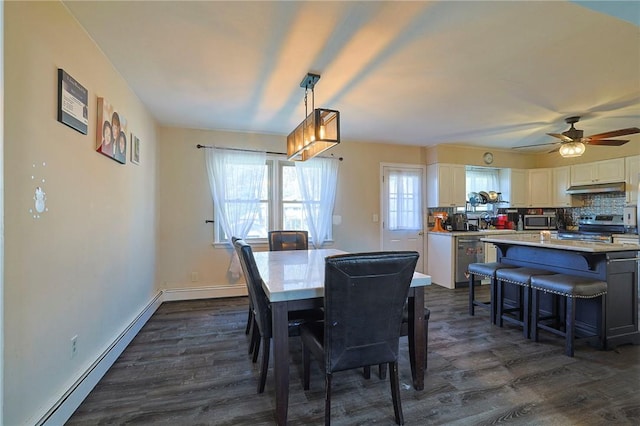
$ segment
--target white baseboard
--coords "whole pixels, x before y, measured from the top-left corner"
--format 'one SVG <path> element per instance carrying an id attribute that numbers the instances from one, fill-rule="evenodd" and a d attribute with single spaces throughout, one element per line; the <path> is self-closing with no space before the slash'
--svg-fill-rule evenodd
<path id="1" fill-rule="evenodd" d="M 142 311 L 76 381 L 39 420 L 35 425 L 39 426 L 56 426 L 64 424 L 72 415 L 137 334 L 153 314 L 164 301 L 174 301 L 243 296 L 247 295 L 246 284 L 238 285 L 219 286 L 179 289 L 169 289 L 158 292 Z"/>
<path id="2" fill-rule="evenodd" d="M 244 283 L 241 285 L 214 286 L 178 289 L 168 289 L 163 291 L 163 301 L 170 301 L 193 300 L 197 299 L 220 298 L 228 297 L 247 296 L 247 289 Z"/>

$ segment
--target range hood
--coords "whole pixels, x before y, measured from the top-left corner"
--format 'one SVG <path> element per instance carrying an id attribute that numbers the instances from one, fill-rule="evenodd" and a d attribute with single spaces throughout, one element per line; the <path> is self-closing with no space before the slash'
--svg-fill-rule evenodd
<path id="1" fill-rule="evenodd" d="M 586 185 L 572 186 L 567 189 L 565 193 L 572 194 L 589 194 L 600 193 L 621 192 L 625 191 L 625 182 L 614 182 L 616 183 L 596 184 Z"/>

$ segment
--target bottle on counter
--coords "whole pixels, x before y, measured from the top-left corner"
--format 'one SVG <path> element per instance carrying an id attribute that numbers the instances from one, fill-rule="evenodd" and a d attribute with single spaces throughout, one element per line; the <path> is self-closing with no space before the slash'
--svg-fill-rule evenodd
<path id="1" fill-rule="evenodd" d="M 523 221 L 522 216 L 523 215 L 519 215 L 518 221 L 517 224 L 517 230 L 519 231 L 523 231 L 524 229 Z"/>

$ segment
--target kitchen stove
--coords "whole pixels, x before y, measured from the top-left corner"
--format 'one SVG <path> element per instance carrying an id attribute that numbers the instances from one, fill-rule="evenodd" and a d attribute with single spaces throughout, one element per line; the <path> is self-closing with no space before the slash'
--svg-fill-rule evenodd
<path id="1" fill-rule="evenodd" d="M 586 215 L 580 217 L 578 221 L 579 226 L 578 231 L 574 231 L 558 230 L 558 239 L 613 243 L 613 234 L 623 234 L 625 230 L 623 215 Z"/>

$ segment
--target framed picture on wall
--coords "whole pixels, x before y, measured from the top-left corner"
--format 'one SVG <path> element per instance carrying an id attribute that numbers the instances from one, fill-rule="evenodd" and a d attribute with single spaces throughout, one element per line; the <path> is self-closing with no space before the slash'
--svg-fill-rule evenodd
<path id="1" fill-rule="evenodd" d="M 96 147 L 96 151 L 122 164 L 126 164 L 127 140 L 127 121 L 122 114 L 117 111 L 115 107 L 108 102 L 103 98 L 99 97 L 97 108 Z"/>
<path id="2" fill-rule="evenodd" d="M 131 144 L 131 150 L 130 159 L 132 163 L 138 165 L 140 160 L 140 142 L 139 138 L 132 133 L 131 134 L 130 140 Z"/>
<path id="3" fill-rule="evenodd" d="M 57 120 L 85 135 L 88 133 L 88 92 L 86 88 L 79 83 L 62 69 L 58 69 L 58 103 Z"/>

